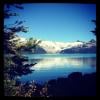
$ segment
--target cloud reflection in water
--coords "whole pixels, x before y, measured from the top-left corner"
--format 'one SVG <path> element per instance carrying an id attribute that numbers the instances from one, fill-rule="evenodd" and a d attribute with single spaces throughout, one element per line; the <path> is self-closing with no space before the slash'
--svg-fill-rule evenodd
<path id="1" fill-rule="evenodd" d="M 31 68 L 31 69 L 40 70 L 46 70 L 54 68 L 62 68 L 66 66 L 66 68 L 69 68 L 71 66 L 73 68 L 81 68 L 86 66 L 84 65 L 89 65 L 89 67 L 92 66 L 96 66 L 96 62 L 94 58 L 63 58 L 57 57 L 55 58 L 51 58 L 41 59 L 36 65 Z"/>

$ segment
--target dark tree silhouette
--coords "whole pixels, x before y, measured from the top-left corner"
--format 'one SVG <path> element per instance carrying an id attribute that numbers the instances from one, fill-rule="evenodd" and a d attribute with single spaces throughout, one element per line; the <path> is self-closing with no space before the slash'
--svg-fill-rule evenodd
<path id="1" fill-rule="evenodd" d="M 10 41 L 10 40 L 15 38 L 17 37 L 16 33 L 21 32 L 22 32 L 26 33 L 27 31 L 27 27 L 26 27 L 22 24 L 26 21 L 21 21 L 15 20 L 15 22 L 9 25 L 10 24 L 5 24 L 4 27 L 4 33 L 3 31 L 4 38 L 3 42 L 5 43 L 3 43 L 4 47 L 4 94 L 10 96 L 15 95 L 16 92 L 14 84 L 15 86 L 16 82 L 16 81 L 14 76 L 17 75 L 21 74 L 20 73 L 22 74 L 23 72 L 30 73 L 30 70 L 25 65 L 25 68 L 22 64 L 22 60 L 23 60 L 20 55 L 19 57 L 18 54 L 16 46 L 16 41 Z M 8 20 L 13 16 L 19 16 L 16 12 L 12 12 L 12 11 L 11 7 L 15 7 L 15 9 L 20 9 L 22 10 L 23 8 L 21 4 L 5 4 L 4 7 L 4 23 L 7 19 Z M 14 57 L 12 57 L 9 55 L 6 54 L 13 54 Z M 14 61 L 14 58 L 18 59 Z"/>
<path id="2" fill-rule="evenodd" d="M 22 32 L 27 33 L 27 28 L 29 27 L 26 27 L 22 24 L 26 21 L 23 21 L 15 20 L 15 22 L 9 25 L 10 24 L 5 24 L 4 27 L 4 33 L 3 31 L 4 39 L 4 45 L 3 43 L 4 47 L 4 95 L 7 96 L 15 96 L 18 91 L 16 89 L 16 85 L 17 81 L 16 77 L 26 74 L 28 74 L 32 72 L 33 71 L 29 68 L 32 66 L 36 64 L 36 63 L 33 62 L 33 64 L 23 64 L 23 61 L 28 61 L 28 58 L 21 55 L 18 50 L 18 45 L 19 37 L 15 34 L 18 33 Z M 15 9 L 19 9 L 23 10 L 24 9 L 21 4 L 5 4 L 4 9 L 4 21 L 9 20 L 13 15 L 13 17 L 20 16 L 17 13 L 12 11 L 11 7 L 15 7 Z M 33 45 L 35 49 L 35 46 L 41 41 L 34 40 L 31 38 L 29 42 L 30 45 L 32 42 L 31 48 L 32 46 Z"/>
<path id="3" fill-rule="evenodd" d="M 94 35 L 97 35 L 97 26 L 95 29 L 91 31 Z M 96 20 L 92 20 L 92 21 L 96 26 Z"/>
<path id="4" fill-rule="evenodd" d="M 23 24 L 25 21 L 14 20 L 16 21 L 12 24 L 8 25 L 9 24 L 4 25 L 4 51 L 8 53 L 16 53 L 16 46 L 13 40 L 12 42 L 8 40 L 15 38 L 17 36 L 16 33 L 21 32 L 27 33 L 25 32 L 27 32 L 27 28 L 29 27 L 25 27 Z M 12 11 L 11 7 L 15 7 L 17 9 L 22 9 L 20 10 L 24 9 L 22 6 L 22 4 L 5 4 L 4 7 L 4 22 L 6 18 L 6 20 L 10 20 L 8 19 L 12 17 L 12 16 L 16 16 L 14 17 L 19 16 L 17 13 Z"/>

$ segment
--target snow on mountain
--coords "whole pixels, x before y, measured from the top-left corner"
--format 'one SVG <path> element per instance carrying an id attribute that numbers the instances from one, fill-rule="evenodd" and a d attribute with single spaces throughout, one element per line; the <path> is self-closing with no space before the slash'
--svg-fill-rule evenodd
<path id="1" fill-rule="evenodd" d="M 88 42 L 79 41 L 79 40 L 75 42 L 61 42 L 47 41 L 42 41 L 41 39 L 41 41 L 38 45 L 34 53 L 60 53 L 65 52 L 66 54 L 68 50 L 69 53 L 70 51 L 73 52 L 81 52 L 82 51 L 83 53 L 85 49 L 85 53 L 86 51 L 90 52 L 88 51 L 93 50 L 93 52 L 96 51 L 96 41 L 92 39 L 93 40 L 91 40 Z M 16 37 L 15 40 L 17 39 L 18 40 L 19 38 L 19 43 L 21 44 L 25 44 L 27 41 L 27 39 L 20 37 Z"/>
<path id="2" fill-rule="evenodd" d="M 66 43 L 62 42 L 57 42 L 47 41 L 43 41 L 38 45 L 41 47 L 48 53 L 58 53 L 62 50 L 74 47 L 81 46 L 83 45 L 83 42 L 64 42 Z"/>
<path id="3" fill-rule="evenodd" d="M 40 47 L 44 49 L 47 53 L 61 53 L 61 51 L 66 50 L 70 50 L 68 51 L 69 53 L 71 49 L 71 52 L 78 52 L 76 53 L 81 52 L 96 52 L 96 41 L 92 39 L 93 40 L 91 40 L 88 42 L 77 41 L 75 42 L 58 42 L 46 41 L 42 41 L 39 45 Z"/>
<path id="4" fill-rule="evenodd" d="M 59 52 L 62 53 L 96 53 L 96 41 L 88 41 L 90 42 L 85 42 L 80 46 L 78 46 L 70 48 L 65 49 Z"/>

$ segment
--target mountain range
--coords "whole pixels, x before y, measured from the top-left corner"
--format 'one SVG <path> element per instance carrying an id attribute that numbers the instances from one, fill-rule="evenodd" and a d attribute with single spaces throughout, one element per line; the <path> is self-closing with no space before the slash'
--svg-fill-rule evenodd
<path id="1" fill-rule="evenodd" d="M 96 41 L 92 39 L 93 40 L 91 40 L 87 42 L 78 41 L 74 42 L 64 42 L 66 43 L 62 42 L 58 42 L 46 41 L 41 41 L 41 43 L 39 43 L 37 47 L 34 51 L 34 53 L 96 53 Z"/>
<path id="2" fill-rule="evenodd" d="M 93 39 L 89 40 L 91 41 L 86 42 L 77 40 L 78 41 L 72 42 L 61 42 L 47 41 L 42 41 L 41 39 L 41 41 L 37 46 L 35 50 L 31 48 L 31 51 L 34 53 L 41 53 L 39 54 L 44 53 L 96 53 L 96 41 Z M 19 40 L 21 44 L 25 44 L 27 40 L 28 39 L 22 38 L 20 36 Z"/>

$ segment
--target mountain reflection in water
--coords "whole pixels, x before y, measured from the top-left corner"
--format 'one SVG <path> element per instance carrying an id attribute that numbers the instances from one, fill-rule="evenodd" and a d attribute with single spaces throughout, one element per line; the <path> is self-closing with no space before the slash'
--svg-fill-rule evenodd
<path id="1" fill-rule="evenodd" d="M 96 65 L 96 63 L 95 58 L 90 58 L 92 59 L 88 58 L 87 59 L 85 58 L 47 58 L 49 59 L 45 58 L 47 59 L 41 59 L 36 65 L 31 68 L 32 69 L 39 70 L 43 70 L 44 69 L 45 70 L 50 69 L 56 67 L 54 68 L 58 68 L 58 65 L 60 69 L 61 68 L 65 67 L 66 64 L 67 66 L 66 65 L 67 68 L 71 66 L 75 68 L 81 68 L 86 66 L 84 65 L 88 66 L 86 65 L 93 67 L 97 66 Z"/>
<path id="2" fill-rule="evenodd" d="M 34 80 L 39 83 L 42 84 L 47 81 L 51 79 L 55 79 L 59 77 L 66 77 L 73 72 L 82 72 L 82 74 L 96 72 L 96 56 L 93 54 L 76 54 L 74 55 L 70 54 L 66 56 L 67 55 L 60 55 L 62 56 L 58 55 L 33 55 L 33 57 L 31 53 L 28 57 L 30 57 L 29 62 L 30 63 L 34 63 L 34 62 L 38 63 L 36 64 L 30 68 L 34 70 L 36 71 L 34 71 L 30 74 L 26 75 L 24 75 L 19 79 L 23 82 Z"/>

